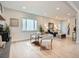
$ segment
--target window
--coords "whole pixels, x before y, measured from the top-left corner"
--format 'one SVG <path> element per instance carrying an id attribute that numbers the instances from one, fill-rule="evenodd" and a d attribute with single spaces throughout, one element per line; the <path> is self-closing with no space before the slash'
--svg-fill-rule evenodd
<path id="1" fill-rule="evenodd" d="M 67 26 L 66 22 L 64 21 L 60 21 L 60 30 L 62 34 L 67 34 L 68 29 Z"/>
<path id="2" fill-rule="evenodd" d="M 27 19 L 23 19 L 22 22 L 22 31 L 36 31 L 37 29 L 37 20 Z"/>

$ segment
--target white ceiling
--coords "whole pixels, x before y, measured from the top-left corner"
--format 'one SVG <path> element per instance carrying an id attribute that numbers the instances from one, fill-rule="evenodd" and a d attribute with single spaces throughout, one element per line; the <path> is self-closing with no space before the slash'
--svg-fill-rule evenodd
<path id="1" fill-rule="evenodd" d="M 79 10 L 79 1 L 74 1 L 71 3 L 73 3 L 78 10 Z"/>
<path id="2" fill-rule="evenodd" d="M 4 1 L 2 2 L 1 2 L 4 7 L 5 5 L 5 7 L 17 10 L 26 12 L 31 13 L 38 15 L 49 17 L 53 18 L 54 16 L 54 18 L 58 17 L 62 18 L 66 17 L 64 18 L 75 16 L 75 12 L 76 13 L 67 3 L 68 2 L 64 2 L 60 1 L 62 2 L 59 2 L 55 1 L 57 2 L 53 1 L 6 1 L 8 2 Z M 61 8 L 58 10 L 56 10 L 56 8 Z M 23 8 L 24 6 L 24 10 Z M 25 7 L 26 7 L 26 8 L 25 9 Z M 67 16 L 67 14 L 68 14 L 68 15 Z"/>

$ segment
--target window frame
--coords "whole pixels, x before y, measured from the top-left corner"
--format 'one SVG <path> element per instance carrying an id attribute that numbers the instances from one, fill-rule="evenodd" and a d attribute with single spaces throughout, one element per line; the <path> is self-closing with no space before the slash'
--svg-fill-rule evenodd
<path id="1" fill-rule="evenodd" d="M 36 32 L 38 29 L 38 21 L 34 19 L 26 18 L 22 18 L 21 25 L 22 30 L 21 28 L 22 32 Z M 27 30 L 27 20 L 26 23 L 26 30 L 23 30 L 23 19 L 30 20 L 34 20 L 33 22 L 34 22 L 33 26 L 34 26 L 34 30 Z M 36 26 L 35 25 L 35 21 L 37 22 L 37 29 L 35 28 Z"/>

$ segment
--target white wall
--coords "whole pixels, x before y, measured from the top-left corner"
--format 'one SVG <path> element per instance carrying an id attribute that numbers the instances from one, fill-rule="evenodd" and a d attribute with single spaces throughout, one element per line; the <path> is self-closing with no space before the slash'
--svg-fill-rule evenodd
<path id="1" fill-rule="evenodd" d="M 10 27 L 11 31 L 11 34 L 13 39 L 11 40 L 15 41 L 20 40 L 29 39 L 30 33 L 33 33 L 31 32 L 22 32 L 21 29 L 21 21 L 23 17 L 30 18 L 38 20 L 38 24 L 42 24 L 44 29 L 45 29 L 45 28 L 44 24 L 48 24 L 48 22 L 52 21 L 53 23 L 53 20 L 49 18 L 38 16 L 36 16 L 32 14 L 22 12 L 14 10 L 8 9 L 7 10 L 5 7 L 4 12 L 2 15 L 6 20 L 7 24 L 10 25 L 10 18 L 15 18 L 19 19 L 19 27 Z"/>
<path id="2" fill-rule="evenodd" d="M 11 40 L 15 41 L 27 39 L 29 39 L 30 35 L 32 32 L 22 32 L 21 29 L 21 21 L 23 17 L 34 19 L 36 19 L 38 22 L 38 24 L 41 24 L 46 32 L 46 27 L 44 27 L 49 25 L 47 25 L 49 21 L 50 22 L 51 22 L 55 24 L 56 25 L 60 24 L 58 23 L 60 22 L 54 19 L 49 18 L 41 16 L 36 16 L 32 14 L 22 12 L 10 9 L 5 8 L 4 11 L 5 12 L 1 15 L 6 19 L 7 24 L 10 25 L 10 18 L 15 18 L 19 19 L 19 27 L 10 27 L 11 31 L 11 34 L 13 39 Z"/>
<path id="3" fill-rule="evenodd" d="M 76 27 L 75 23 L 75 19 L 77 18 L 73 17 L 70 19 L 70 37 L 72 37 L 72 35 L 75 25 Z"/>
<path id="4" fill-rule="evenodd" d="M 76 43 L 79 43 L 79 13 L 78 11 L 76 18 L 77 18 L 76 21 Z"/>

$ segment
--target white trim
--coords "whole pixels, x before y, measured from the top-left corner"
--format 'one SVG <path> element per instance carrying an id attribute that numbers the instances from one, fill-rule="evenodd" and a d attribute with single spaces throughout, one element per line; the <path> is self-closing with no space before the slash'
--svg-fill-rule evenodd
<path id="1" fill-rule="evenodd" d="M 77 13 L 79 11 L 77 7 L 74 5 L 72 1 L 67 1 L 67 2 Z"/>

